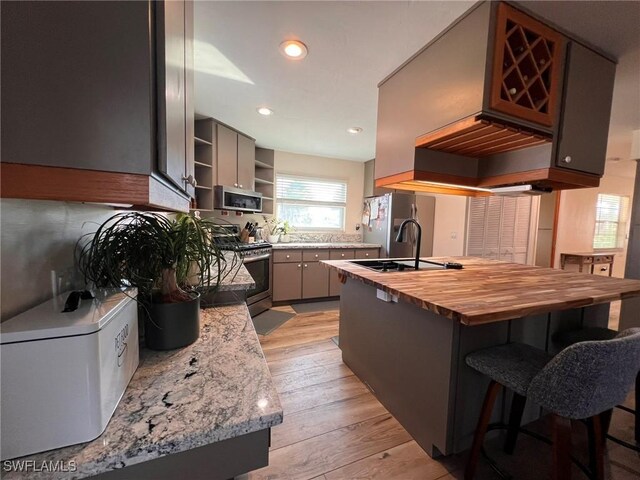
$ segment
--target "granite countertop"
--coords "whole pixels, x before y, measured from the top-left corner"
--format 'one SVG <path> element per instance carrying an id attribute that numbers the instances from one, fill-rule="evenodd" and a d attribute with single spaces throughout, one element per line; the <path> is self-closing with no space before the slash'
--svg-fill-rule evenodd
<path id="1" fill-rule="evenodd" d="M 284 249 L 323 249 L 327 248 L 340 249 L 350 249 L 373 248 L 381 248 L 381 244 L 374 244 L 358 242 L 338 242 L 332 243 L 324 242 L 326 243 L 314 242 L 291 242 L 287 243 L 281 243 L 273 244 L 273 249 L 277 250 Z"/>
<path id="2" fill-rule="evenodd" d="M 32 479 L 79 479 L 213 443 L 219 441 L 268 428 L 281 423 L 283 418 L 283 411 L 246 305 L 246 303 L 201 310 L 201 336 L 195 343 L 183 349 L 161 352 L 142 349 L 140 364 L 104 433 L 94 441 L 23 457 L 19 460 L 32 460 L 38 466 L 45 462 L 76 462 L 76 472 L 3 472 L 3 479 L 27 478 Z"/>
<path id="3" fill-rule="evenodd" d="M 422 259 L 440 262 L 450 261 L 463 264 L 464 269 L 408 271 L 400 272 L 380 272 L 356 265 L 346 260 L 322 261 L 325 265 L 337 270 L 340 275 L 353 278 L 397 296 L 403 300 L 466 325 L 475 325 L 507 320 L 554 311 L 588 306 L 640 295 L 640 281 L 569 272 L 562 270 L 470 257 L 440 257 Z"/>

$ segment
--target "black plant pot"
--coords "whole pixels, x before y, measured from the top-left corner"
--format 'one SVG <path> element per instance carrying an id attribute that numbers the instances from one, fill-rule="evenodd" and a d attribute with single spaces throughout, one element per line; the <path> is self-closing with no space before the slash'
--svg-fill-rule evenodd
<path id="1" fill-rule="evenodd" d="M 194 298 L 190 301 L 175 303 L 153 303 L 147 307 L 148 313 L 144 312 L 145 338 L 145 343 L 148 348 L 155 350 L 170 350 L 184 347 L 193 343 L 198 339 L 200 331 L 199 311 L 200 307 L 200 293 L 192 293 Z"/>

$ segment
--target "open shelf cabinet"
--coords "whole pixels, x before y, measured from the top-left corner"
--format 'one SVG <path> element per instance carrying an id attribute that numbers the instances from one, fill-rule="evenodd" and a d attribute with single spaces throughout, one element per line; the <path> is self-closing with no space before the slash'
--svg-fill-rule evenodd
<path id="1" fill-rule="evenodd" d="M 274 184 L 275 180 L 274 159 L 274 152 L 273 150 L 256 147 L 255 174 L 255 190 L 263 195 L 263 214 L 274 214 Z"/>
<path id="2" fill-rule="evenodd" d="M 214 202 L 213 193 L 213 188 L 216 184 L 216 167 L 215 163 L 216 155 L 216 136 L 215 123 L 212 118 L 204 118 L 200 117 L 195 120 L 195 134 L 194 138 L 195 148 L 195 176 L 197 184 L 195 196 L 195 200 L 196 204 L 194 209 L 205 211 L 213 211 Z"/>

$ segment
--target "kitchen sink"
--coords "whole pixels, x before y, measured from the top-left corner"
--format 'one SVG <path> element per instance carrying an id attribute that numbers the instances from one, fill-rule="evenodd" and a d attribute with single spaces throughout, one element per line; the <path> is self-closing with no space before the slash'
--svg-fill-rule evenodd
<path id="1" fill-rule="evenodd" d="M 399 259 L 382 259 L 352 260 L 348 262 L 371 269 L 376 271 L 385 272 L 415 271 L 415 259 L 411 258 L 403 258 Z M 419 263 L 419 270 L 432 270 L 455 269 L 461 269 L 462 265 L 457 263 L 449 262 L 442 263 L 430 261 L 420 260 Z"/>

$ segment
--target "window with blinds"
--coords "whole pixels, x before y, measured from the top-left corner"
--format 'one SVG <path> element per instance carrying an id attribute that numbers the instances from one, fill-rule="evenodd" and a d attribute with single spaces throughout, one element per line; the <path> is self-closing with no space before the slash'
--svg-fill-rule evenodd
<path id="1" fill-rule="evenodd" d="M 598 194 L 596 209 L 596 219 L 593 246 L 594 249 L 602 249 L 623 248 L 628 219 L 629 203 L 629 197 L 609 194 Z"/>
<path id="2" fill-rule="evenodd" d="M 307 231 L 344 231 L 347 194 L 347 181 L 325 179 L 277 173 L 276 178 L 276 193 L 277 217 L 281 220 L 288 220 L 291 225 L 298 230 Z"/>
<path id="3" fill-rule="evenodd" d="M 532 204 L 532 197 L 506 197 L 492 196 L 490 197 L 478 197 L 469 199 L 469 206 L 466 250 L 467 255 L 524 264 L 528 261 Z"/>

